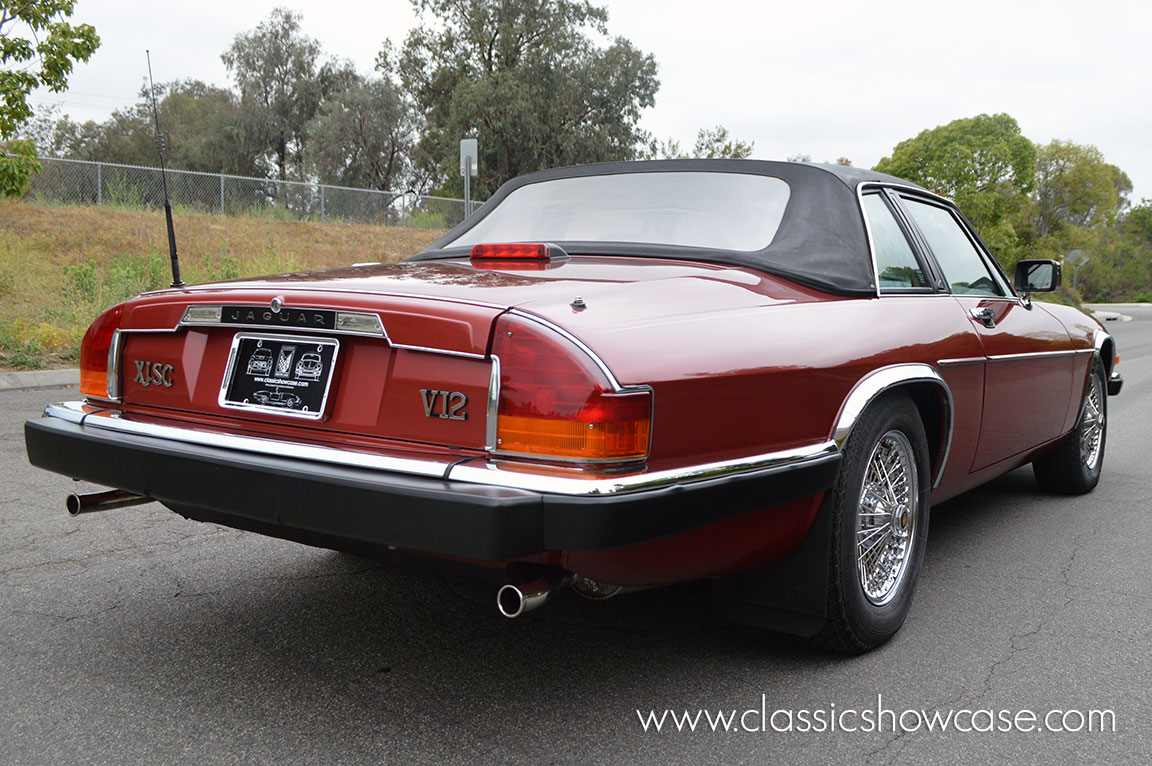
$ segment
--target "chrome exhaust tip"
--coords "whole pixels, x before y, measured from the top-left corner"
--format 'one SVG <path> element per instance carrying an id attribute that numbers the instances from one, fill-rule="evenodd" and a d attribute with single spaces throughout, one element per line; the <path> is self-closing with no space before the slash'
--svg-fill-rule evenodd
<path id="1" fill-rule="evenodd" d="M 538 608 L 544 605 L 553 593 L 568 582 L 568 578 L 557 580 L 544 578 L 522 585 L 506 584 L 499 589 L 497 596 L 497 606 L 501 614 L 509 619 L 518 617 L 524 613 Z"/>
<path id="2" fill-rule="evenodd" d="M 69 515 L 75 517 L 82 514 L 114 509 L 152 502 L 152 498 L 117 489 L 93 493 L 74 493 L 69 495 L 66 500 L 66 507 Z"/>

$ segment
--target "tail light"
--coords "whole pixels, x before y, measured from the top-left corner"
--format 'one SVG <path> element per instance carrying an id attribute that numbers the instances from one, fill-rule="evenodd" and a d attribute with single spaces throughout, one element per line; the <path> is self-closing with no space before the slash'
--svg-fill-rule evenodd
<path id="1" fill-rule="evenodd" d="M 113 348 L 113 338 L 122 321 L 122 307 L 117 306 L 100 314 L 88 329 L 82 341 L 80 356 L 80 390 L 87 397 L 102 399 L 114 399 L 119 396 L 118 365 L 110 362 L 117 350 Z"/>
<path id="2" fill-rule="evenodd" d="M 640 460 L 648 454 L 652 400 L 650 390 L 616 391 L 603 371 L 576 344 L 542 326 L 508 314 L 498 321 L 492 351 L 500 360 L 500 392 L 497 423 L 497 448 L 498 453 L 586 462 Z"/>

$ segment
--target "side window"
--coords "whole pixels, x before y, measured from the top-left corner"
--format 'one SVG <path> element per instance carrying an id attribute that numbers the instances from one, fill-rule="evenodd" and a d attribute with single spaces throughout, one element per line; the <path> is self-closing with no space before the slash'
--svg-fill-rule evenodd
<path id="1" fill-rule="evenodd" d="M 880 194 L 867 194 L 862 199 L 872 235 L 875 252 L 878 284 L 881 289 L 890 288 L 922 288 L 931 287 L 902 230 Z"/>
<path id="2" fill-rule="evenodd" d="M 907 197 L 902 197 L 903 206 L 922 233 L 951 288 L 953 293 L 989 296 L 1002 296 L 1006 294 L 1000 283 L 990 271 L 976 248 L 952 213 L 945 208 Z"/>

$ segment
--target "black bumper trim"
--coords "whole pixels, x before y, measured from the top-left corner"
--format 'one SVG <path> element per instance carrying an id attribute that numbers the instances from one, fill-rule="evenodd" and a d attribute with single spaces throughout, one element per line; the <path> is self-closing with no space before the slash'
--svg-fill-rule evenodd
<path id="1" fill-rule="evenodd" d="M 26 421 L 25 436 L 30 463 L 43 469 L 148 496 L 191 517 L 243 528 L 256 526 L 278 536 L 300 540 L 309 534 L 469 558 L 503 561 L 555 550 L 601 550 L 657 539 L 823 491 L 832 485 L 841 460 L 838 452 L 810 460 L 712 479 L 611 495 L 573 496 L 342 466 L 244 452 L 92 428 L 52 418 Z"/>

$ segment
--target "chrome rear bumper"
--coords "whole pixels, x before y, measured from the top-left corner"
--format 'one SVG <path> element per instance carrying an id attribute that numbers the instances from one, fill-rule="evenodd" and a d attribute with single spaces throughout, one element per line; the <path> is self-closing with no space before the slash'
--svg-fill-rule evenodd
<path id="1" fill-rule="evenodd" d="M 298 539 L 305 532 L 471 558 L 505 560 L 553 550 L 594 550 L 624 546 L 667 536 L 826 490 L 836 477 L 841 455 L 833 443 L 676 470 L 591 478 L 525 472 L 524 466 L 473 458 L 458 460 L 361 452 L 130 419 L 115 411 L 94 411 L 77 401 L 48 406 L 44 418 L 25 423 L 29 460 L 38 467 L 156 499 L 187 516 L 265 532 Z"/>

